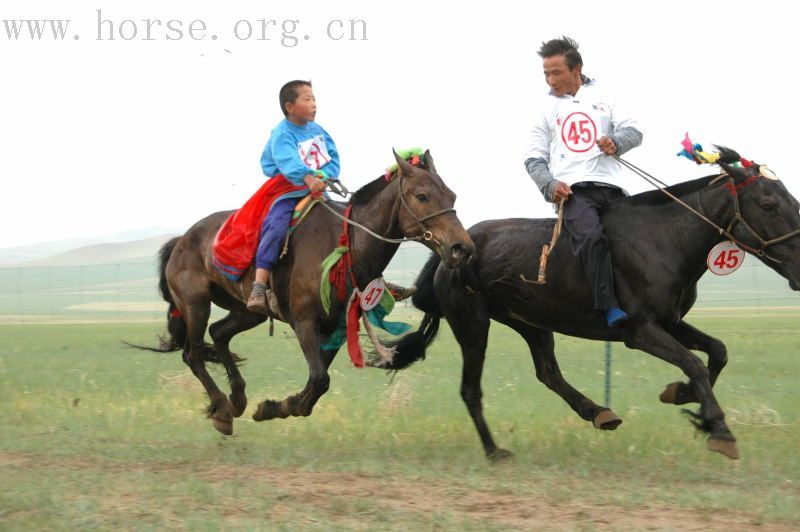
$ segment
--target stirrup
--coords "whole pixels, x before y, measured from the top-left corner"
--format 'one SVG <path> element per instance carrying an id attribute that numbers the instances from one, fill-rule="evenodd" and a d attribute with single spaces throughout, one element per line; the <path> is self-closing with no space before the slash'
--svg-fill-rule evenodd
<path id="1" fill-rule="evenodd" d="M 268 287 L 265 292 L 266 304 L 269 309 L 270 313 L 280 319 L 283 319 L 280 310 L 279 302 L 277 297 L 272 289 Z"/>

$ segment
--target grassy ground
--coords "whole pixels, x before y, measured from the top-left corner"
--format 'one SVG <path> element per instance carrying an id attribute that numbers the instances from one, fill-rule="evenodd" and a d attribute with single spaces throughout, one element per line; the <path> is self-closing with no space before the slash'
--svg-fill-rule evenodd
<path id="1" fill-rule="evenodd" d="M 217 434 L 201 413 L 207 403 L 204 393 L 176 354 L 160 355 L 125 349 L 119 339 L 152 345 L 163 324 L 0 325 L 0 392 L 7 402 L 0 415 L 0 529 L 145 528 L 244 529 L 319 528 L 401 529 L 616 528 L 790 528 L 800 526 L 800 411 L 796 381 L 800 337 L 796 330 L 797 311 L 782 311 L 764 315 L 699 311 L 691 322 L 728 343 L 731 361 L 715 389 L 738 441 L 742 459 L 736 463 L 708 451 L 676 407 L 657 403 L 662 386 L 681 377 L 679 371 L 641 353 L 614 346 L 612 407 L 625 421 L 616 432 L 597 432 L 536 380 L 522 340 L 505 327 L 494 325 L 483 383 L 486 416 L 499 444 L 517 455 L 512 463 L 495 467 L 484 460 L 476 432 L 459 397 L 460 355 L 447 327 L 425 361 L 393 379 L 378 370 L 355 370 L 342 352 L 332 367 L 332 385 L 310 418 L 255 423 L 248 419 L 258 401 L 298 392 L 308 375 L 292 331 L 279 327 L 271 339 L 263 327 L 235 339 L 234 350 L 249 357 L 243 371 L 251 404 L 230 438 Z M 559 337 L 556 351 L 567 380 L 598 402 L 603 402 L 604 344 Z"/>

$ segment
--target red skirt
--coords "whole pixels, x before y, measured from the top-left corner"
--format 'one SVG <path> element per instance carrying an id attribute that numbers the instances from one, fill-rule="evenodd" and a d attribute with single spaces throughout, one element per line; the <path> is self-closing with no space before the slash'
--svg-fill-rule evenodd
<path id="1" fill-rule="evenodd" d="M 276 175 L 266 181 L 259 189 L 240 209 L 236 211 L 227 219 L 218 232 L 213 243 L 212 252 L 214 265 L 225 275 L 232 280 L 238 280 L 241 276 L 250 266 L 256 254 L 258 246 L 261 228 L 264 220 L 274 202 L 289 193 L 305 189 L 308 187 L 295 185 L 282 175 Z"/>

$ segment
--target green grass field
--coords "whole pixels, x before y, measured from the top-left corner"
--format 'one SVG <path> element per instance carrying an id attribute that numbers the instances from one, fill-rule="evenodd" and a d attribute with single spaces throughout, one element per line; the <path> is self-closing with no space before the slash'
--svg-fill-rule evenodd
<path id="1" fill-rule="evenodd" d="M 516 454 L 513 462 L 495 466 L 485 460 L 475 429 L 458 394 L 461 365 L 459 350 L 446 326 L 424 361 L 392 379 L 380 370 L 356 370 L 342 351 L 331 368 L 331 388 L 309 418 L 255 422 L 249 419 L 258 401 L 298 392 L 308 375 L 292 331 L 280 325 L 269 339 L 265 326 L 236 338 L 233 349 L 249 358 L 243 368 L 250 404 L 231 437 L 219 436 L 202 413 L 208 399 L 177 353 L 162 355 L 126 349 L 120 339 L 153 345 L 164 323 L 0 323 L 0 391 L 7 402 L 0 412 L 0 528 L 4 530 L 100 528 L 147 529 L 454 529 L 479 530 L 536 529 L 795 529 L 800 526 L 800 389 L 800 336 L 795 326 L 800 310 L 696 310 L 690 321 L 728 344 L 730 362 L 715 389 L 738 441 L 742 459 L 736 463 L 710 451 L 676 407 L 657 402 L 662 386 L 681 377 L 680 372 L 645 354 L 614 346 L 612 406 L 625 422 L 614 432 L 596 431 L 537 381 L 523 341 L 508 329 L 494 324 L 483 382 L 485 413 L 498 443 Z M 558 337 L 557 354 L 568 381 L 598 402 L 604 401 L 604 344 Z M 401 308 L 399 318 L 418 319 Z M 221 370 L 214 377 L 226 385 Z"/>

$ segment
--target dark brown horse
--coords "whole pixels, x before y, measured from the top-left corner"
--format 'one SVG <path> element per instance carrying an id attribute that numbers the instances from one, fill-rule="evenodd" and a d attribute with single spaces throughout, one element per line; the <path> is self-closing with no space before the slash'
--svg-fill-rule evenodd
<path id="1" fill-rule="evenodd" d="M 700 411 L 692 416 L 695 427 L 709 434 L 708 447 L 732 458 L 738 457 L 735 441 L 712 389 L 727 360 L 725 344 L 692 327 L 683 318 L 696 302 L 696 283 L 707 270 L 706 259 L 711 247 L 727 238 L 724 232 L 789 281 L 790 288 L 800 291 L 800 215 L 797 201 L 781 182 L 760 176 L 758 165 L 745 170 L 724 164 L 740 160 L 734 151 L 722 149 L 723 176 L 711 176 L 671 186 L 667 190 L 698 212 L 693 213 L 659 191 L 618 199 L 601 216 L 612 252 L 617 296 L 631 317 L 622 328 L 609 329 L 600 313 L 594 310 L 590 289 L 566 238 L 562 238 L 549 257 L 547 284 L 529 284 L 519 276 L 536 279 L 541 247 L 550 240 L 555 221 L 522 219 L 488 220 L 468 230 L 476 246 L 475 258 L 462 268 L 447 270 L 432 256 L 418 278 L 414 304 L 426 313 L 419 331 L 402 338 L 390 369 L 401 369 L 424 357 L 425 347 L 433 341 L 441 316 L 447 319 L 462 350 L 464 364 L 460 393 L 476 426 L 487 456 L 504 457 L 510 453 L 496 446 L 483 415 L 480 384 L 491 318 L 519 332 L 529 345 L 538 379 L 558 394 L 584 419 L 601 429 L 614 429 L 622 422 L 611 410 L 598 405 L 575 389 L 562 376 L 555 357 L 553 331 L 583 338 L 624 342 L 627 347 L 640 349 L 682 369 L 690 383 L 673 383 L 661 394 L 661 401 L 676 404 L 700 402 Z M 691 350 L 700 350 L 709 354 L 707 367 Z M 700 218 L 699 214 L 717 225 L 718 229 Z"/>
<path id="2" fill-rule="evenodd" d="M 238 357 L 229 351 L 229 343 L 235 335 L 263 323 L 267 317 L 247 311 L 245 302 L 252 286 L 253 272 L 252 268 L 236 283 L 219 272 L 212 263 L 212 243 L 218 230 L 232 212 L 219 212 L 200 220 L 183 235 L 170 241 L 162 248 L 160 290 L 168 304 L 168 338 L 162 339 L 161 352 L 183 350 L 183 360 L 202 383 L 211 399 L 208 414 L 216 429 L 225 434 L 233 432 L 233 418 L 241 416 L 246 408 L 245 382 L 237 366 Z M 322 350 L 321 346 L 335 330 L 345 305 L 334 298 L 329 315 L 322 309 L 320 297 L 321 262 L 333 251 L 342 232 L 342 221 L 322 206 L 315 206 L 294 232 L 288 252 L 273 273 L 273 286 L 279 302 L 281 316 L 295 331 L 309 368 L 309 378 L 303 391 L 279 401 L 267 400 L 259 404 L 253 418 L 258 420 L 310 415 L 315 404 L 329 387 L 328 368 L 336 354 L 336 350 Z M 351 198 L 352 220 L 389 239 L 418 238 L 451 267 L 463 265 L 470 257 L 475 247 L 453 210 L 455 195 L 438 176 L 430 152 L 425 152 L 418 166 L 413 166 L 395 154 L 399 168 L 388 177 L 383 176 L 361 188 Z M 383 272 L 398 248 L 399 243 L 382 241 L 359 229 L 352 228 L 350 241 L 355 279 L 360 289 Z M 229 399 L 219 388 L 206 370 L 205 361 L 222 363 L 226 369 L 231 387 Z M 205 343 L 204 339 L 212 303 L 227 310 L 230 314 L 208 327 L 214 345 Z M 345 206 L 333 203 L 332 208 L 341 213 Z"/>

